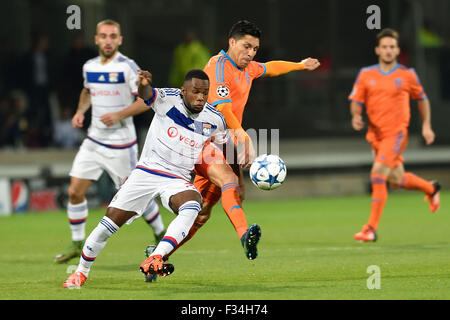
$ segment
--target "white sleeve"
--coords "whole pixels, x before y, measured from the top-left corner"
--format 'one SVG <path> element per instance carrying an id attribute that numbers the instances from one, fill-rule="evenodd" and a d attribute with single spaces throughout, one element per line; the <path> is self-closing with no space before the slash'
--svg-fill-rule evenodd
<path id="1" fill-rule="evenodd" d="M 89 91 L 90 87 L 89 89 L 89 84 L 87 80 L 87 74 L 85 68 L 85 63 L 82 68 L 83 84 L 84 88 L 88 89 Z"/>
<path id="2" fill-rule="evenodd" d="M 139 82 L 138 69 L 139 69 L 138 65 L 133 61 L 135 60 L 128 60 L 127 63 L 129 67 L 128 74 L 128 76 L 126 80 L 130 89 L 131 94 L 136 95 L 137 95 Z"/>
<path id="3" fill-rule="evenodd" d="M 221 119 L 218 121 L 218 125 L 216 130 L 215 131 L 212 136 L 212 140 L 215 144 L 220 145 L 222 145 L 228 142 L 230 136 L 229 135 L 228 129 L 226 127 L 225 121 L 222 115 L 219 115 Z"/>
<path id="4" fill-rule="evenodd" d="M 152 98 L 148 100 L 144 100 L 145 103 L 152 108 L 155 112 L 159 114 L 164 112 L 163 107 L 165 103 L 166 97 L 164 90 L 165 89 L 157 88 L 152 88 L 153 95 Z"/>

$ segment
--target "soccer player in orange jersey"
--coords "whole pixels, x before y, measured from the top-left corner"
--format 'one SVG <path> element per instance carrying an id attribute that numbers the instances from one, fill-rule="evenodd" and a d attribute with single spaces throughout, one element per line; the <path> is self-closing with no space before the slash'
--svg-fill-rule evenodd
<path id="1" fill-rule="evenodd" d="M 179 246 L 189 240 L 208 219 L 215 204 L 222 198 L 222 205 L 237 233 L 248 259 L 255 259 L 258 253 L 256 247 L 261 235 L 260 227 L 254 224 L 248 228 L 245 214 L 242 208 L 243 190 L 244 186 L 242 172 L 242 167 L 248 167 L 256 156 L 251 140 L 241 125 L 245 106 L 247 101 L 253 80 L 265 76 L 276 76 L 297 70 L 315 70 L 320 64 L 317 59 L 307 58 L 300 62 L 274 61 L 259 63 L 253 60 L 260 46 L 261 31 L 256 25 L 243 19 L 234 24 L 229 33 L 229 46 L 227 52 L 223 50 L 211 58 L 204 69 L 210 79 L 210 86 L 208 102 L 223 114 L 228 128 L 232 129 L 238 146 L 244 146 L 238 155 L 240 166 L 232 164 L 233 168 L 227 163 L 221 152 L 212 144 L 206 146 L 202 154 L 203 158 L 200 164 L 196 165 L 194 186 L 200 191 L 203 197 L 203 207 L 188 235 Z"/>
<path id="2" fill-rule="evenodd" d="M 409 190 L 419 190 L 425 193 L 425 199 L 428 200 L 431 212 L 437 211 L 440 205 L 439 196 L 440 185 L 436 182 L 429 182 L 409 172 L 405 172 L 402 154 L 408 144 L 408 128 L 410 120 L 410 99 L 417 100 L 419 112 L 422 119 L 422 135 L 427 145 L 433 144 L 435 137 L 431 124 L 430 103 L 415 71 L 397 63 L 397 58 L 400 52 L 398 33 L 391 29 L 384 29 L 377 36 L 377 44 L 375 51 L 378 57 L 378 64 L 361 69 L 349 98 L 352 118 L 351 123 L 354 130 L 361 131 L 364 127 L 362 113 L 365 108 L 369 123 L 366 138 L 371 145 L 375 157 L 371 172 L 372 196 L 371 211 L 369 220 L 359 233 L 354 235 L 354 240 L 367 241 L 376 241 L 378 225 L 388 196 L 387 181 L 394 188 L 403 188 Z"/>

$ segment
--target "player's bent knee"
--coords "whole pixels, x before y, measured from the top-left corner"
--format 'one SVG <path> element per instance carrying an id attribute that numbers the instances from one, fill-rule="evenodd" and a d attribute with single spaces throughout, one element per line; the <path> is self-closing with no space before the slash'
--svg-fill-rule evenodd
<path id="1" fill-rule="evenodd" d="M 84 201 L 85 199 L 85 193 L 78 189 L 74 187 L 70 186 L 68 190 L 68 198 L 70 203 L 73 204 L 78 204 Z"/>
<path id="2" fill-rule="evenodd" d="M 391 172 L 391 168 L 381 163 L 376 162 L 373 166 L 371 170 L 371 174 L 377 174 L 385 176 L 389 176 L 390 172 Z"/>
<path id="3" fill-rule="evenodd" d="M 200 205 L 200 209 L 202 207 L 202 203 L 203 203 L 201 195 L 196 191 L 191 190 L 187 190 L 171 196 L 169 200 L 169 206 L 173 211 L 174 212 L 178 212 L 181 206 L 182 207 L 186 202 L 190 201 L 194 201 L 196 202 Z"/>
<path id="4" fill-rule="evenodd" d="M 234 172 L 230 170 L 228 173 L 228 171 L 221 176 L 219 180 L 220 182 L 220 187 L 222 187 L 227 184 L 232 183 L 238 184 L 239 183 L 239 179 L 238 178 L 234 173 Z"/>
<path id="5" fill-rule="evenodd" d="M 127 211 L 112 207 L 108 207 L 107 212 L 105 216 L 109 218 L 119 227 L 120 227 L 131 218 L 137 214 L 135 212 Z"/>
<path id="6" fill-rule="evenodd" d="M 215 184 L 216 186 L 221 187 L 229 183 L 238 183 L 239 181 L 238 176 L 234 173 L 232 168 L 227 164 L 215 164 L 211 166 L 210 165 L 208 172 L 208 176 L 209 180 Z"/>
<path id="7" fill-rule="evenodd" d="M 398 166 L 400 167 L 397 167 L 392 170 L 391 171 L 388 177 L 388 180 L 391 185 L 395 188 L 396 185 L 397 189 L 400 185 L 401 186 L 404 176 L 404 171 L 403 166 Z"/>
<path id="8" fill-rule="evenodd" d="M 233 172 L 231 172 L 226 175 L 225 174 L 225 179 L 228 181 L 225 183 L 237 183 L 237 184 L 239 183 L 239 179 L 237 175 Z"/>
<path id="9" fill-rule="evenodd" d="M 396 176 L 392 176 L 388 178 L 388 182 L 390 183 L 391 187 L 395 188 L 393 189 L 399 188 L 402 181 L 402 177 Z"/>

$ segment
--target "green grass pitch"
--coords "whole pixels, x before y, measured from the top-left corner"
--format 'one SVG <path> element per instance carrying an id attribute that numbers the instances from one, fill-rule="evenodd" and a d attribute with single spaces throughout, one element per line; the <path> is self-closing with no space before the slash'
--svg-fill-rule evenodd
<path id="1" fill-rule="evenodd" d="M 0 218 L 0 299 L 100 299 L 231 300 L 366 299 L 450 299 L 450 234 L 450 192 L 441 192 L 441 209 L 432 215 L 420 192 L 392 192 L 389 197 L 379 229 L 379 240 L 375 243 L 358 243 L 351 238 L 369 218 L 370 196 L 296 199 L 273 201 L 245 201 L 248 224 L 259 223 L 262 229 L 262 237 L 259 246 L 259 257 L 253 261 L 247 260 L 236 234 L 220 205 L 216 207 L 211 220 L 197 233 L 196 237 L 170 257 L 176 269 L 173 274 L 154 283 L 146 283 L 137 268 L 144 259 L 144 249 L 153 239 L 152 230 L 140 219 L 123 227 L 112 237 L 93 265 L 88 281 L 81 289 L 63 289 L 62 284 L 79 259 L 74 259 L 68 264 L 60 265 L 53 263 L 53 257 L 65 249 L 70 238 L 66 212 L 31 213 Z M 380 289 L 368 289 L 367 280 L 370 275 L 366 269 L 373 264 L 380 268 Z M 94 228 L 105 213 L 103 209 L 90 211 L 87 223 L 87 235 Z M 162 209 L 163 218 L 167 226 L 173 216 Z"/>

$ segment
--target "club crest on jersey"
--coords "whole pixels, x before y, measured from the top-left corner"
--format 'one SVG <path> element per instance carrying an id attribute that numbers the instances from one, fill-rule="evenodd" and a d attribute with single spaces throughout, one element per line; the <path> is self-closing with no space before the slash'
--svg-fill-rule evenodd
<path id="1" fill-rule="evenodd" d="M 396 88 L 400 88 L 402 84 L 402 79 L 400 78 L 396 78 L 395 80 L 395 84 Z"/>
<path id="2" fill-rule="evenodd" d="M 218 87 L 216 91 L 218 96 L 222 98 L 224 98 L 228 97 L 229 93 L 229 89 L 226 86 L 222 85 Z"/>
<path id="3" fill-rule="evenodd" d="M 211 135 L 212 127 L 212 125 L 208 123 L 203 123 L 202 126 L 203 135 L 206 135 L 207 136 Z"/>
<path id="4" fill-rule="evenodd" d="M 109 73 L 109 81 L 112 82 L 118 82 L 118 73 Z"/>

